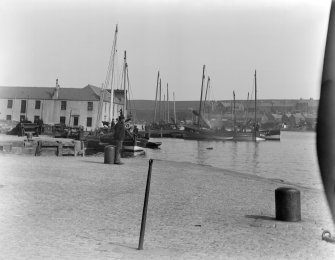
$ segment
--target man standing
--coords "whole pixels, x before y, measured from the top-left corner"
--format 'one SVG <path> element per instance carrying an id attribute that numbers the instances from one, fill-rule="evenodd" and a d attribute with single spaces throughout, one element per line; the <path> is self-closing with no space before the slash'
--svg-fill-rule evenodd
<path id="1" fill-rule="evenodd" d="M 117 123 L 115 126 L 115 131 L 114 136 L 116 143 L 116 149 L 115 160 L 115 164 L 123 164 L 120 160 L 122 147 L 124 138 L 125 136 L 125 129 L 124 120 L 124 116 L 121 114 Z"/>
<path id="2" fill-rule="evenodd" d="M 114 119 L 112 119 L 111 123 L 111 127 L 112 129 L 115 125 Z"/>

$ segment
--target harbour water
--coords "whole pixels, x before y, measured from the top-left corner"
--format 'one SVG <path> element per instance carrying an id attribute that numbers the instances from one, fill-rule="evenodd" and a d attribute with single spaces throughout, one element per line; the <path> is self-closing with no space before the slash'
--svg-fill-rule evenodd
<path id="1" fill-rule="evenodd" d="M 289 132 L 283 131 L 281 134 L 281 141 L 275 141 L 248 142 L 218 141 L 198 141 L 166 138 L 160 139 L 152 139 L 163 143 L 160 150 L 155 150 L 147 149 L 146 157 L 154 159 L 168 160 L 182 162 L 182 161 L 211 166 L 273 179 L 279 179 L 308 187 L 321 188 L 322 184 L 318 165 L 316 149 L 316 132 Z"/>

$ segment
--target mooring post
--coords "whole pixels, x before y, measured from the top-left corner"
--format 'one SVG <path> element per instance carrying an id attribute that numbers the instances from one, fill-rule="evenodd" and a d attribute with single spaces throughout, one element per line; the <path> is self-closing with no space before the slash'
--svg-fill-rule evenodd
<path id="1" fill-rule="evenodd" d="M 143 246 L 145 229 L 147 212 L 148 203 L 150 188 L 151 177 L 152 165 L 153 161 L 151 158 L 149 161 L 149 167 L 148 171 L 146 187 L 145 194 L 143 210 L 142 215 L 141 227 L 140 234 L 138 250 L 143 250 Z"/>
<path id="2" fill-rule="evenodd" d="M 296 222 L 301 221 L 301 208 L 300 195 L 300 191 L 294 188 L 288 187 L 280 187 L 275 190 L 275 195 L 276 219 L 279 220 L 283 221 Z"/>

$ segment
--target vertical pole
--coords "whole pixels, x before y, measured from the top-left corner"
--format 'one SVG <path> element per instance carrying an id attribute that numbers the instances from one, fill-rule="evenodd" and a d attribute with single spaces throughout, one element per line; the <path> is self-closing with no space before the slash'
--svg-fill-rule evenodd
<path id="1" fill-rule="evenodd" d="M 155 123 L 156 121 L 157 104 L 157 95 L 159 83 L 159 72 L 158 70 L 157 81 L 156 88 L 155 103 L 154 118 L 153 122 Z"/>
<path id="2" fill-rule="evenodd" d="M 114 118 L 114 114 L 113 95 L 113 89 L 114 79 L 115 61 L 115 56 L 117 45 L 116 47 L 117 41 L 118 25 L 116 25 L 112 50 L 112 61 L 110 61 L 111 63 L 111 81 L 110 86 L 111 92 L 110 99 L 109 118 L 109 122 Z M 109 77 L 110 71 L 109 72 L 110 67 L 108 68 L 107 77 Z M 108 81 L 105 83 L 109 83 L 109 78 L 105 80 Z M 108 88 L 108 84 L 106 84 L 106 88 Z"/>
<path id="3" fill-rule="evenodd" d="M 165 124 L 166 118 L 166 106 L 165 97 L 165 93 L 163 96 L 163 120 Z"/>
<path id="4" fill-rule="evenodd" d="M 159 81 L 159 120 L 158 120 L 160 124 L 161 118 L 161 78 Z"/>
<path id="5" fill-rule="evenodd" d="M 205 75 L 204 76 L 205 70 L 205 65 L 203 65 L 203 72 L 202 77 L 201 92 L 200 100 L 199 111 L 198 122 L 198 126 L 200 126 L 200 118 L 202 107 L 202 100 L 203 90 L 203 86 Z"/>
<path id="6" fill-rule="evenodd" d="M 177 122 L 176 117 L 176 113 L 175 100 L 175 94 L 173 91 L 174 108 L 174 121 L 175 125 Z"/>
<path id="7" fill-rule="evenodd" d="M 167 122 L 168 124 L 170 120 L 169 113 L 169 96 L 168 83 L 167 86 Z"/>
<path id="8" fill-rule="evenodd" d="M 151 158 L 149 161 L 149 167 L 148 171 L 147 180 L 146 186 L 144 203 L 142 215 L 141 227 L 140 234 L 138 250 L 143 250 L 143 246 L 145 230 L 147 213 L 148 203 L 150 188 L 151 177 L 152 167 L 153 160 Z"/>
<path id="9" fill-rule="evenodd" d="M 123 112 L 123 115 L 126 119 L 127 115 L 127 110 L 126 112 L 127 107 L 126 100 L 127 100 L 126 93 L 126 72 L 127 68 L 126 55 L 126 51 L 124 51 L 124 79 L 123 77 L 124 83 L 123 85 L 124 95 Z"/>
<path id="10" fill-rule="evenodd" d="M 206 111 L 205 106 L 206 108 L 207 94 L 209 88 L 210 78 L 208 75 L 207 84 L 205 95 L 204 106 L 203 111 L 204 115 Z"/>
<path id="11" fill-rule="evenodd" d="M 248 91 L 247 100 L 247 105 L 246 118 L 246 125 L 248 121 L 249 112 L 248 114 L 249 110 L 249 93 Z"/>
<path id="12" fill-rule="evenodd" d="M 255 71 L 254 77 L 255 79 L 255 118 L 254 133 L 254 141 L 256 141 L 256 130 L 257 118 L 256 113 L 257 115 L 257 88 L 256 73 L 256 69 Z"/>
<path id="13" fill-rule="evenodd" d="M 235 93 L 233 90 L 233 114 L 234 118 L 233 116 L 234 120 L 233 122 L 234 130 L 234 136 L 236 133 L 236 121 L 235 106 Z"/>

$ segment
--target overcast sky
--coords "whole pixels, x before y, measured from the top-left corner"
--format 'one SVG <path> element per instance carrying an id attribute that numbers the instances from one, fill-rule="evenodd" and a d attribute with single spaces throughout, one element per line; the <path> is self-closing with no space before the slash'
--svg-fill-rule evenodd
<path id="1" fill-rule="evenodd" d="M 272 99 L 319 98 L 320 81 L 330 5 L 330 0 L 261 0 L 183 1 L 171 0 L 151 1 L 147 0 L 129 1 L 111 1 L 83 0 L 79 1 L 41 0 L 0 0 L 0 86 L 30 86 L 53 87 L 57 77 L 61 87 L 83 87 L 90 84 L 100 87 L 105 80 L 116 23 L 119 27 L 117 46 L 118 50 L 118 68 L 122 65 L 123 51 L 127 49 L 127 56 L 131 89 L 133 99 L 155 99 L 157 71 L 160 70 L 163 88 L 168 82 L 171 101 L 171 93 L 175 92 L 176 100 L 200 100 L 202 66 L 206 64 L 206 77 L 211 76 L 211 100 L 231 99 L 234 90 L 238 99 L 246 99 L 248 94 L 252 92 L 254 70 L 257 70 L 258 99 Z"/>

